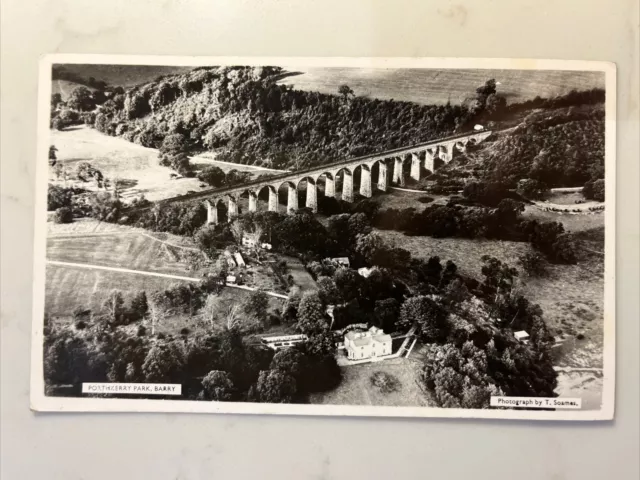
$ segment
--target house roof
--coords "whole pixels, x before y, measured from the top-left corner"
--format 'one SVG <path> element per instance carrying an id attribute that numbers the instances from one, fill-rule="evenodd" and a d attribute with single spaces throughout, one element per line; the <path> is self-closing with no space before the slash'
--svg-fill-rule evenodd
<path id="1" fill-rule="evenodd" d="M 353 341 L 354 345 L 359 346 L 364 346 L 370 344 L 372 340 L 371 337 L 362 337 L 360 338 L 355 338 Z"/>
<path id="2" fill-rule="evenodd" d="M 388 334 L 383 334 L 381 335 L 377 335 L 373 337 L 372 336 L 373 340 L 382 343 L 391 342 L 392 340 L 391 336 Z"/>
<path id="3" fill-rule="evenodd" d="M 524 330 L 520 331 L 514 332 L 514 336 L 518 339 L 527 338 L 529 337 L 529 334 L 525 331 Z"/>

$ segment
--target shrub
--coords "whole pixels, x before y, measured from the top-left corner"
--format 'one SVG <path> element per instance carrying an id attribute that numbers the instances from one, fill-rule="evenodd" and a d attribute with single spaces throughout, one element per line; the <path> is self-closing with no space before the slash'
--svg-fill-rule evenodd
<path id="1" fill-rule="evenodd" d="M 425 204 L 433 202 L 435 200 L 431 197 L 427 196 L 422 196 L 417 199 L 420 203 L 421 203 Z"/>
<path id="2" fill-rule="evenodd" d="M 543 256 L 535 252 L 529 252 L 520 256 L 518 262 L 526 274 L 532 277 L 541 277 L 547 274 L 547 263 Z"/>
<path id="3" fill-rule="evenodd" d="M 190 329 L 186 327 L 185 327 L 181 329 L 180 332 L 181 335 L 188 335 L 190 333 Z"/>
<path id="4" fill-rule="evenodd" d="M 370 383 L 380 391 L 384 394 L 387 394 L 396 391 L 399 387 L 400 383 L 396 377 L 385 372 L 379 371 L 375 371 L 370 377 Z"/>
<path id="5" fill-rule="evenodd" d="M 147 332 L 147 330 L 145 326 L 141 325 L 139 325 L 137 331 L 137 335 L 140 336 L 145 336 Z M 158 336 L 159 338 L 159 335 Z"/>
<path id="6" fill-rule="evenodd" d="M 60 207 L 55 211 L 54 218 L 54 222 L 58 224 L 63 224 L 72 223 L 73 219 L 73 212 L 71 208 L 67 207 Z"/>
<path id="7" fill-rule="evenodd" d="M 605 183 L 604 179 L 599 179 L 597 180 L 593 180 L 587 181 L 584 185 L 583 190 L 583 194 L 585 198 L 601 202 L 605 201 Z"/>
<path id="8" fill-rule="evenodd" d="M 75 328 L 78 330 L 82 330 L 86 328 L 87 326 L 86 322 L 82 320 L 80 320 L 75 323 Z"/>

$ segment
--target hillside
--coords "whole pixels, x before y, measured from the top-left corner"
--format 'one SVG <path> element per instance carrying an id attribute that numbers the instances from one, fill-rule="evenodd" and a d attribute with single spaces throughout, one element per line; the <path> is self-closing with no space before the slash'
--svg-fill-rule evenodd
<path id="1" fill-rule="evenodd" d="M 187 67 L 176 67 L 145 65 L 115 65 L 93 64 L 58 64 L 52 66 L 52 77 L 54 80 L 61 79 L 70 81 L 87 86 L 93 86 L 92 83 L 100 82 L 113 87 L 119 86 L 127 88 L 136 85 L 152 81 L 158 77 L 164 75 L 183 72 L 191 69 Z"/>
<path id="2" fill-rule="evenodd" d="M 357 97 L 348 88 L 340 94 L 333 95 L 298 91 L 277 83 L 284 71 L 276 67 L 251 68 L 239 67 L 198 68 L 132 88 L 101 106 L 95 119 L 95 127 L 107 134 L 122 136 L 128 140 L 149 147 L 159 147 L 164 137 L 172 133 L 184 133 L 191 141 L 190 150 L 216 150 L 222 160 L 281 168 L 288 167 L 295 168 L 327 162 L 341 156 L 355 156 L 448 135 L 469 126 L 475 116 L 467 106 L 439 105 L 425 106 L 407 102 L 387 101 Z"/>
<path id="3" fill-rule="evenodd" d="M 537 96 L 522 103 L 508 103 L 497 82 L 489 79 L 483 86 L 470 90 L 461 104 L 427 105 L 402 101 L 375 99 L 357 96 L 349 86 L 341 85 L 334 94 L 297 90 L 279 83 L 291 73 L 279 67 L 203 67 L 184 72 L 170 74 L 125 90 L 115 91 L 89 115 L 82 116 L 83 120 L 105 134 L 120 137 L 146 147 L 159 148 L 167 135 L 180 134 L 189 142 L 185 147 L 191 154 L 214 150 L 218 160 L 277 169 L 298 169 L 417 143 L 471 129 L 473 125 L 480 122 L 495 130 L 517 127 L 504 138 L 475 153 L 484 167 L 512 182 L 528 175 L 555 184 L 582 184 L 590 178 L 598 178 L 602 172 L 604 138 L 603 91 L 595 89 L 544 99 Z"/>

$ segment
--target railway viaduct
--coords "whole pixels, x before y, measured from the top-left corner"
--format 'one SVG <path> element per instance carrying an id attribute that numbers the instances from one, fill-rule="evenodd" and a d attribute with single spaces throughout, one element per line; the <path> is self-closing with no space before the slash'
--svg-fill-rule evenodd
<path id="1" fill-rule="evenodd" d="M 465 151 L 468 143 L 477 144 L 490 136 L 492 132 L 486 130 L 447 137 L 408 147 L 400 148 L 366 156 L 344 160 L 299 171 L 290 172 L 226 188 L 210 190 L 185 195 L 158 202 L 159 205 L 198 200 L 204 200 L 208 214 L 207 224 L 218 224 L 218 207 L 222 201 L 227 204 L 227 214 L 229 219 L 238 215 L 238 199 L 248 193 L 248 208 L 249 212 L 257 210 L 258 197 L 264 189 L 268 189 L 268 211 L 278 211 L 278 192 L 281 187 L 286 186 L 288 190 L 287 203 L 287 212 L 292 212 L 298 209 L 298 185 L 306 181 L 306 196 L 305 207 L 317 212 L 318 181 L 324 180 L 324 195 L 333 198 L 336 194 L 336 178 L 342 176 L 341 199 L 348 202 L 353 201 L 354 189 L 353 178 L 356 170 L 360 170 L 359 194 L 365 197 L 371 197 L 374 188 L 386 192 L 389 182 L 389 173 L 391 173 L 391 184 L 404 185 L 403 169 L 406 162 L 410 161 L 410 176 L 416 180 L 420 180 L 423 163 L 425 170 L 433 173 L 437 167 L 438 160 L 447 164 L 453 159 L 455 151 Z M 372 171 L 377 164 L 378 173 L 375 184 L 372 179 Z"/>

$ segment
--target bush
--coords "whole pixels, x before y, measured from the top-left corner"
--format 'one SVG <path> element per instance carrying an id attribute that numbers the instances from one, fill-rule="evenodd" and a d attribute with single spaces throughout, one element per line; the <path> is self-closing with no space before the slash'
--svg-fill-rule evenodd
<path id="1" fill-rule="evenodd" d="M 147 330 L 145 326 L 141 325 L 139 325 L 137 331 L 137 335 L 140 336 L 145 336 L 147 332 Z"/>
<path id="2" fill-rule="evenodd" d="M 385 372 L 379 371 L 375 371 L 370 377 L 370 383 L 380 391 L 381 393 L 386 394 L 396 391 L 399 387 L 400 383 L 396 377 Z"/>
<path id="3" fill-rule="evenodd" d="M 431 197 L 427 196 L 422 196 L 417 199 L 420 203 L 421 203 L 425 204 L 433 202 L 435 200 Z"/>
<path id="4" fill-rule="evenodd" d="M 517 188 L 517 192 L 526 199 L 539 200 L 546 198 L 550 191 L 546 184 L 537 180 L 531 179 L 523 179 L 518 182 Z"/>
<path id="5" fill-rule="evenodd" d="M 82 330 L 86 328 L 87 326 L 86 322 L 82 320 L 80 320 L 75 323 L 75 328 L 78 330 Z"/>
<path id="6" fill-rule="evenodd" d="M 181 335 L 188 335 L 190 333 L 190 329 L 186 327 L 185 327 L 181 329 L 180 332 Z"/>
<path id="7" fill-rule="evenodd" d="M 604 179 L 600 179 L 594 180 L 587 181 L 584 185 L 582 194 L 583 193 L 584 197 L 590 200 L 596 200 L 594 201 L 604 202 L 605 198 L 605 183 Z"/>
<path id="8" fill-rule="evenodd" d="M 530 252 L 520 256 L 518 262 L 526 274 L 532 277 L 541 277 L 547 274 L 547 263 L 543 256 L 535 252 Z"/>
<path id="9" fill-rule="evenodd" d="M 65 224 L 72 223 L 73 219 L 73 212 L 71 208 L 67 207 L 60 207 L 55 211 L 54 218 L 54 222 L 58 224 Z"/>
<path id="10" fill-rule="evenodd" d="M 62 207 L 67 207 L 71 206 L 72 200 L 73 190 L 69 188 L 64 188 L 54 185 L 49 184 L 48 188 L 47 201 L 47 207 L 48 211 L 53 211 L 58 209 Z"/>

